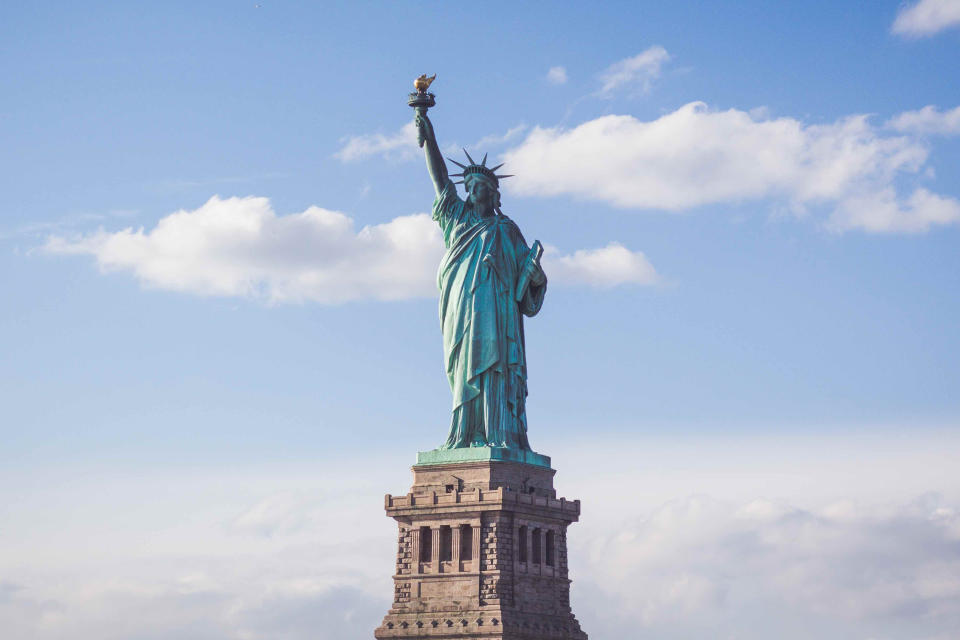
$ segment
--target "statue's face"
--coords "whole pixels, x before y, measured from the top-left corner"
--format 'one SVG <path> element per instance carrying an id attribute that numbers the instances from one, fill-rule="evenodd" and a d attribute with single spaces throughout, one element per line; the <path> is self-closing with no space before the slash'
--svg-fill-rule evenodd
<path id="1" fill-rule="evenodd" d="M 499 192 L 492 182 L 483 178 L 471 178 L 465 185 L 468 191 L 469 199 L 473 206 L 483 213 L 492 213 L 494 207 L 499 206 Z"/>

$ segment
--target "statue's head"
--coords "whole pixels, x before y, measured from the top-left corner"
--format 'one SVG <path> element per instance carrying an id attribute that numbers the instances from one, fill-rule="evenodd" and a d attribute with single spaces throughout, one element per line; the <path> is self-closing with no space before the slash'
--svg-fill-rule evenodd
<path id="1" fill-rule="evenodd" d="M 500 207 L 500 195 L 497 182 L 481 175 L 473 175 L 464 179 L 464 185 L 468 194 L 468 198 L 475 207 L 483 213 L 491 213 Z"/>
<path id="2" fill-rule="evenodd" d="M 464 150 L 470 165 L 465 165 L 448 158 L 452 162 L 464 170 L 460 173 L 451 175 L 464 178 L 459 183 L 463 183 L 468 193 L 469 198 L 476 207 L 485 212 L 491 212 L 500 207 L 499 180 L 511 176 L 507 175 L 496 175 L 495 171 L 503 164 L 490 168 L 486 167 L 487 154 L 479 164 L 475 163 L 468 153 Z"/>

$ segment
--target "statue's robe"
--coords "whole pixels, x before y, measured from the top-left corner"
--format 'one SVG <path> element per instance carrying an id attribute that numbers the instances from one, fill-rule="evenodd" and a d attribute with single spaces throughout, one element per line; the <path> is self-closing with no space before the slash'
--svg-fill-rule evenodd
<path id="1" fill-rule="evenodd" d="M 456 194 L 455 186 L 449 181 L 434 203 L 433 216 L 443 231 L 446 253 L 438 270 L 439 306 L 447 373 L 453 396 L 453 412 L 449 436 L 442 449 L 485 445 L 529 450 L 526 428 L 525 399 L 528 391 L 522 315 L 533 316 L 541 309 L 546 290 L 546 279 L 539 285 L 529 284 L 520 300 L 516 299 L 517 283 L 530 251 L 517 225 L 504 215 L 480 216 Z"/>

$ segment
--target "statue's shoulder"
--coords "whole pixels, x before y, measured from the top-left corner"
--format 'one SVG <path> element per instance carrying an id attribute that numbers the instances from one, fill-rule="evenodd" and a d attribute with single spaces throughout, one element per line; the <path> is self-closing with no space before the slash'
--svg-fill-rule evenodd
<path id="1" fill-rule="evenodd" d="M 435 221 L 443 217 L 456 217 L 461 213 L 466 202 L 458 196 L 454 183 L 448 180 L 448 183 L 441 193 L 435 198 L 433 209 L 433 217 Z"/>
<path id="2" fill-rule="evenodd" d="M 500 213 L 497 217 L 498 224 L 505 226 L 511 233 L 515 233 L 523 241 L 523 236 L 521 231 L 519 227 L 511 218 L 504 214 Z"/>

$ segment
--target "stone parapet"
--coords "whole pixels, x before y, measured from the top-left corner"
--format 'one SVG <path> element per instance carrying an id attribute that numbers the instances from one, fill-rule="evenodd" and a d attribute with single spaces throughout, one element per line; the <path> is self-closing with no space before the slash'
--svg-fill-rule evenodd
<path id="1" fill-rule="evenodd" d="M 501 487 L 493 490 L 453 491 L 449 493 L 409 494 L 397 496 L 386 494 L 385 499 L 385 508 L 389 517 L 401 517 L 415 513 L 423 514 L 426 510 L 440 515 L 453 509 L 458 512 L 465 507 L 473 507 L 479 510 L 491 510 L 504 509 L 519 510 L 525 507 L 540 508 L 561 519 L 573 522 L 578 519 L 580 512 L 580 500 L 568 501 L 564 498 L 556 499 L 528 494 L 519 494 Z"/>

